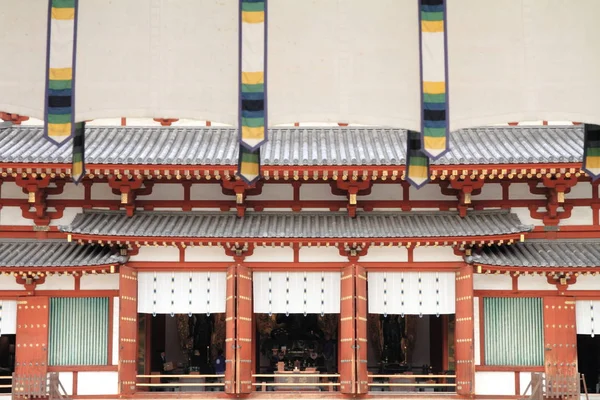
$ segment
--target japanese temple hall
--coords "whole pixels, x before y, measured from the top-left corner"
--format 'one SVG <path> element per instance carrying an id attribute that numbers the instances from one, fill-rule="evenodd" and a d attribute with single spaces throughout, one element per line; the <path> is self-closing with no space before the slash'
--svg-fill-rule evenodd
<path id="1" fill-rule="evenodd" d="M 327 0 L 296 2 L 285 0 L 0 0 L 0 283 L 0 399 L 321 399 L 546 399 L 600 398 L 600 155 L 600 43 L 597 39 L 598 0 L 506 0 L 498 3 L 479 0 Z"/>

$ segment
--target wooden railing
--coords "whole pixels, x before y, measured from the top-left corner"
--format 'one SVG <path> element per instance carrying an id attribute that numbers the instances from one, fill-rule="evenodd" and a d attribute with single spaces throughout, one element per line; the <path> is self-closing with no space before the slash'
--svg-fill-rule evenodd
<path id="1" fill-rule="evenodd" d="M 288 371 L 283 373 L 269 374 L 253 374 L 253 385 L 257 391 L 265 391 L 269 390 L 280 391 L 336 391 L 340 385 L 339 380 L 340 374 L 321 374 L 317 372 L 300 372 Z"/>
<path id="2" fill-rule="evenodd" d="M 180 390 L 183 388 L 196 388 L 198 391 L 203 390 L 208 387 L 213 388 L 224 388 L 224 375 L 208 374 L 203 375 L 197 374 L 181 374 L 177 375 L 173 374 L 165 374 L 163 375 L 155 374 L 149 375 L 137 375 L 137 387 L 163 390 L 167 389 L 172 390 Z"/>
<path id="3" fill-rule="evenodd" d="M 369 389 L 376 388 L 391 390 L 414 391 L 438 390 L 445 389 L 454 392 L 456 385 L 456 375 L 443 375 L 423 374 L 419 375 L 407 374 L 369 374 Z"/>
<path id="4" fill-rule="evenodd" d="M 12 379 L 13 379 L 12 375 L 10 376 L 0 376 L 0 389 L 12 389 Z"/>
<path id="5" fill-rule="evenodd" d="M 581 390 L 580 385 L 583 384 L 585 398 L 589 399 L 584 374 L 568 375 L 549 375 L 545 376 L 541 373 L 532 373 L 530 382 L 523 392 L 521 400 L 539 400 L 556 398 L 557 399 L 579 399 Z M 527 393 L 531 388 L 531 392 L 528 396 Z"/>
<path id="6" fill-rule="evenodd" d="M 66 400 L 70 399 L 61 383 L 57 372 L 39 375 L 23 375 L 13 374 L 12 379 L 12 394 L 13 398 L 25 398 L 29 399 L 36 398 L 47 398 L 50 400 Z M 3 385 L 2 387 L 7 387 Z"/>

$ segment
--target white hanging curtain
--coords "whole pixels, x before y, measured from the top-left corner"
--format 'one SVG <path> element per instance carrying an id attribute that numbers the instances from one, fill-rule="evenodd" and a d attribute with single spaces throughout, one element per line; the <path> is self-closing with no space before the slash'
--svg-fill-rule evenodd
<path id="1" fill-rule="evenodd" d="M 313 314 L 334 314 L 340 312 L 340 294 L 341 272 L 253 272 L 254 313 Z"/>
<path id="2" fill-rule="evenodd" d="M 226 282 L 226 272 L 139 272 L 138 277 L 138 312 L 152 314 L 180 314 L 221 313 L 225 312 Z"/>
<path id="3" fill-rule="evenodd" d="M 600 300 L 576 300 L 576 324 L 577 334 L 590 334 L 593 338 L 596 334 L 600 334 Z"/>
<path id="4" fill-rule="evenodd" d="M 0 300 L 0 336 L 6 334 L 16 334 L 17 305 L 17 300 Z"/>
<path id="5" fill-rule="evenodd" d="M 369 313 L 377 314 L 422 315 L 430 315 L 451 314 L 455 313 L 455 273 L 451 272 L 368 272 L 368 307 Z"/>

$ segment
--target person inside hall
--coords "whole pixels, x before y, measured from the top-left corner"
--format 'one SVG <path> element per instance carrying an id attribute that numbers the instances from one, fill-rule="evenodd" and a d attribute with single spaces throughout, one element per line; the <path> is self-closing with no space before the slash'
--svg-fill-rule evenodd
<path id="1" fill-rule="evenodd" d="M 219 349 L 217 353 L 217 357 L 215 359 L 213 363 L 214 370 L 216 375 L 223 375 L 225 374 L 226 364 L 224 355 L 222 349 Z M 224 378 L 220 377 L 215 380 L 220 383 L 224 382 Z M 222 390 L 222 388 L 218 389 L 213 389 L 216 390 Z"/>

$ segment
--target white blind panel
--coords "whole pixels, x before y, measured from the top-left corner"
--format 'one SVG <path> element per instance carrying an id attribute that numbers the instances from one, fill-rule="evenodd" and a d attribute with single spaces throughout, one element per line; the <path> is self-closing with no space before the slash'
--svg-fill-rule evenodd
<path id="1" fill-rule="evenodd" d="M 237 123 L 238 106 L 238 2 L 227 0 L 202 1 L 198 0 L 132 0 L 122 1 L 100 0 L 86 0 L 79 3 L 76 85 L 76 120 L 118 117 L 165 117 L 203 119 L 229 124 Z"/>
<path id="2" fill-rule="evenodd" d="M 2 62 L 0 62 L 0 111 L 24 115 L 36 118 L 43 119 L 44 115 L 46 68 L 46 56 L 48 1 L 40 0 L 0 0 L 0 47 L 3 53 Z"/>
<path id="3" fill-rule="evenodd" d="M 410 0 L 380 0 L 366 3 L 358 0 L 330 0 L 308 1 L 270 0 L 268 4 L 268 75 L 269 125 L 294 122 L 343 122 L 382 125 L 416 130 L 420 128 L 420 93 L 418 2 Z"/>
<path id="4" fill-rule="evenodd" d="M 254 313 L 315 314 L 334 314 L 340 312 L 340 302 L 341 274 L 337 272 L 253 272 L 253 279 Z"/>
<path id="5" fill-rule="evenodd" d="M 16 334 L 17 307 L 17 300 L 0 300 L 0 336 L 4 334 Z"/>
<path id="6" fill-rule="evenodd" d="M 561 120 L 600 123 L 600 114 L 595 95 L 600 89 L 600 77 L 596 67 L 600 61 L 600 41 L 596 40 L 597 15 L 600 11 L 600 2 L 596 0 L 583 0 L 575 2 L 567 0 L 508 0 L 494 3 L 477 0 L 462 0 L 447 3 L 447 28 L 449 76 L 450 126 L 451 130 L 514 121 L 537 120 Z"/>
<path id="7" fill-rule="evenodd" d="M 225 312 L 226 283 L 226 272 L 139 272 L 138 277 L 138 313 L 161 314 L 220 313 Z"/>
<path id="8" fill-rule="evenodd" d="M 588 334 L 594 336 L 600 333 L 600 300 L 576 300 L 576 324 L 577 334 Z"/>
<path id="9" fill-rule="evenodd" d="M 424 315 L 455 314 L 455 273 L 449 272 L 368 272 L 368 307 L 369 313 L 378 314 Z"/>

